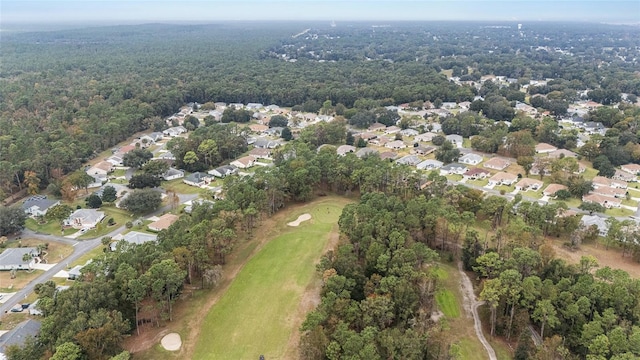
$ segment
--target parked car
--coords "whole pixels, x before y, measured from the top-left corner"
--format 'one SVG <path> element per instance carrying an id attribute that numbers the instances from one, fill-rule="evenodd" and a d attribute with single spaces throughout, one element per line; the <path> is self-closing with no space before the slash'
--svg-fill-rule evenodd
<path id="1" fill-rule="evenodd" d="M 21 304 L 17 304 L 9 311 L 14 312 L 22 312 L 23 310 L 23 308 Z"/>

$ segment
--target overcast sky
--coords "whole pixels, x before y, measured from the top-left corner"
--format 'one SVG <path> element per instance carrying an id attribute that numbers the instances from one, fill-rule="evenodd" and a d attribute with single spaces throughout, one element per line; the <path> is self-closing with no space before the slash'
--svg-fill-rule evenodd
<path id="1" fill-rule="evenodd" d="M 32 24 L 63 23 L 85 24 L 103 23 L 194 22 L 211 22 L 225 20 L 331 20 L 339 21 L 352 20 L 490 20 L 513 21 L 554 20 L 623 23 L 640 23 L 640 0 L 587 1 L 575 0 L 536 1 L 526 0 L 451 0 L 445 1 L 423 0 L 402 0 L 398 1 L 376 0 L 234 0 L 165 1 L 161 0 L 111 0 L 107 1 L 87 0 L 68 0 L 64 1 L 48 0 L 0 0 L 0 21 L 5 24 L 28 23 Z"/>

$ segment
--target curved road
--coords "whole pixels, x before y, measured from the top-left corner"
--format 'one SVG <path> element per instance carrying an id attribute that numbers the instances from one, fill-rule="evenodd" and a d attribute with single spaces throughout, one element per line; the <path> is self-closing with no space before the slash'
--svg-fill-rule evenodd
<path id="1" fill-rule="evenodd" d="M 53 235 L 37 233 L 27 229 L 23 230 L 20 236 L 23 238 L 32 238 L 40 240 L 57 242 L 73 246 L 73 250 L 72 254 L 30 282 L 23 288 L 6 300 L 4 304 L 0 304 L 0 316 L 4 316 L 4 314 L 27 297 L 34 289 L 36 284 L 45 282 L 51 279 L 57 273 L 62 270 L 66 269 L 68 265 L 99 246 L 101 246 L 101 239 L 104 237 L 112 237 L 122 232 L 126 226 L 122 226 L 98 238 L 77 241 L 72 239 Z M 200 194 L 188 194 L 186 195 L 178 194 L 181 204 L 196 199 Z M 154 216 L 170 210 L 170 206 L 167 205 L 146 216 Z"/>

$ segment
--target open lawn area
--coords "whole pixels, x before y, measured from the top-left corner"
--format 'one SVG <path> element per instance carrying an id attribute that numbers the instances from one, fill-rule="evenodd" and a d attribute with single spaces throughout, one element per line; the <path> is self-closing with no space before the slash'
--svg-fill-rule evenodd
<path id="1" fill-rule="evenodd" d="M 59 236 L 66 236 L 74 233 L 79 230 L 71 228 L 66 229 L 61 234 L 61 226 L 58 221 L 54 220 L 47 221 L 43 223 L 40 223 L 32 218 L 27 218 L 25 225 L 26 228 L 33 231 L 38 233 L 49 234 Z"/>
<path id="2" fill-rule="evenodd" d="M 446 175 L 446 177 L 448 180 L 455 181 L 460 181 L 464 178 L 463 177 L 462 175 L 454 174 L 449 174 L 451 175 Z"/>
<path id="3" fill-rule="evenodd" d="M 607 209 L 605 212 L 606 215 L 620 217 L 634 215 L 634 211 L 628 209 L 620 208 L 613 208 L 611 209 Z"/>
<path id="4" fill-rule="evenodd" d="M 21 247 L 36 247 L 42 244 L 48 243 L 48 249 L 45 250 L 44 259 L 49 263 L 56 263 L 72 254 L 73 250 L 72 246 L 56 242 L 50 241 L 46 241 L 34 239 L 22 239 L 8 242 L 6 246 L 10 248 Z"/>
<path id="5" fill-rule="evenodd" d="M 181 194 L 206 194 L 207 190 L 193 186 L 191 186 L 183 182 L 183 179 L 177 179 L 169 181 L 163 181 L 161 187 L 168 191 L 172 191 Z M 216 182 L 212 182 L 210 186 L 217 186 L 221 185 L 221 181 L 219 184 Z"/>
<path id="6" fill-rule="evenodd" d="M 482 180 L 469 180 L 465 183 L 477 186 L 482 187 L 486 186 L 488 184 L 488 180 L 484 179 L 480 179 Z"/>
<path id="7" fill-rule="evenodd" d="M 16 273 L 16 278 L 11 279 L 10 271 L 0 271 L 0 291 L 5 293 L 14 292 L 23 288 L 30 282 L 39 276 L 45 271 L 37 270 L 17 270 Z"/>
<path id="8" fill-rule="evenodd" d="M 225 293 L 206 316 L 201 332 L 202 336 L 197 341 L 193 358 L 200 359 L 257 359 L 261 353 L 268 359 L 298 358 L 290 352 L 297 350 L 289 343 L 306 313 L 315 305 L 303 296 L 315 277 L 315 265 L 322 254 L 331 236 L 337 236 L 337 221 L 346 202 L 327 198 L 299 208 L 284 220 L 287 222 L 296 220 L 298 216 L 307 213 L 311 214 L 311 219 L 301 223 L 299 227 L 280 226 L 281 233 L 262 248 L 244 267 L 235 278 Z M 304 298 L 306 306 L 301 304 Z"/>
<path id="9" fill-rule="evenodd" d="M 567 241 L 566 239 L 546 238 L 553 246 L 557 256 L 569 263 L 578 264 L 582 256 L 595 256 L 600 268 L 608 266 L 613 269 L 619 269 L 628 272 L 631 277 L 636 278 L 640 278 L 640 264 L 636 262 L 629 256 L 622 257 L 622 252 L 619 248 L 613 247 L 606 248 L 605 244 L 597 243 L 582 244 L 577 250 L 570 250 L 562 244 Z"/>
<path id="10" fill-rule="evenodd" d="M 523 195 L 522 196 L 531 198 L 535 199 L 539 199 L 543 196 L 541 191 L 524 191 L 519 193 Z"/>
<path id="11" fill-rule="evenodd" d="M 514 186 L 499 185 L 494 187 L 494 190 L 501 192 L 504 190 L 505 193 L 509 193 L 513 192 L 515 188 Z"/>

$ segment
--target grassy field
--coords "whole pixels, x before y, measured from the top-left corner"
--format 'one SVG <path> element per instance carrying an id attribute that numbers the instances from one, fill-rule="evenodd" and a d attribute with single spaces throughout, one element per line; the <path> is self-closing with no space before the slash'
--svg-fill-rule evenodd
<path id="1" fill-rule="evenodd" d="M 40 233 L 55 235 L 60 236 L 58 235 L 66 236 L 74 233 L 79 230 L 73 228 L 65 229 L 63 233 L 61 233 L 61 226 L 59 222 L 55 220 L 51 220 L 44 223 L 39 223 L 32 218 L 27 218 L 25 223 L 25 227 L 33 231 Z"/>
<path id="2" fill-rule="evenodd" d="M 248 262 L 236 277 L 227 291 L 207 315 L 199 338 L 195 348 L 194 359 L 257 359 L 260 354 L 264 354 L 267 359 L 282 359 L 287 352 L 287 345 L 298 321 L 295 316 L 306 288 L 313 281 L 315 270 L 315 264 L 321 255 L 341 212 L 344 202 L 323 201 L 293 214 L 287 221 L 292 221 L 305 212 L 312 214 L 312 219 L 301 224 L 298 228 L 282 227 L 282 233 L 270 242 Z"/>
<path id="3" fill-rule="evenodd" d="M 460 307 L 458 302 L 456 298 L 452 292 L 446 289 L 442 289 L 436 293 L 436 300 L 438 307 L 444 314 L 446 316 L 450 318 L 456 318 L 460 316 Z"/>
<path id="4" fill-rule="evenodd" d="M 52 242 L 39 240 L 35 239 L 22 239 L 18 241 L 12 241 L 7 243 L 7 247 L 37 247 L 38 245 L 48 243 L 48 248 L 45 252 L 45 258 L 48 263 L 56 263 L 70 255 L 73 251 L 72 246 L 56 242 Z"/>

